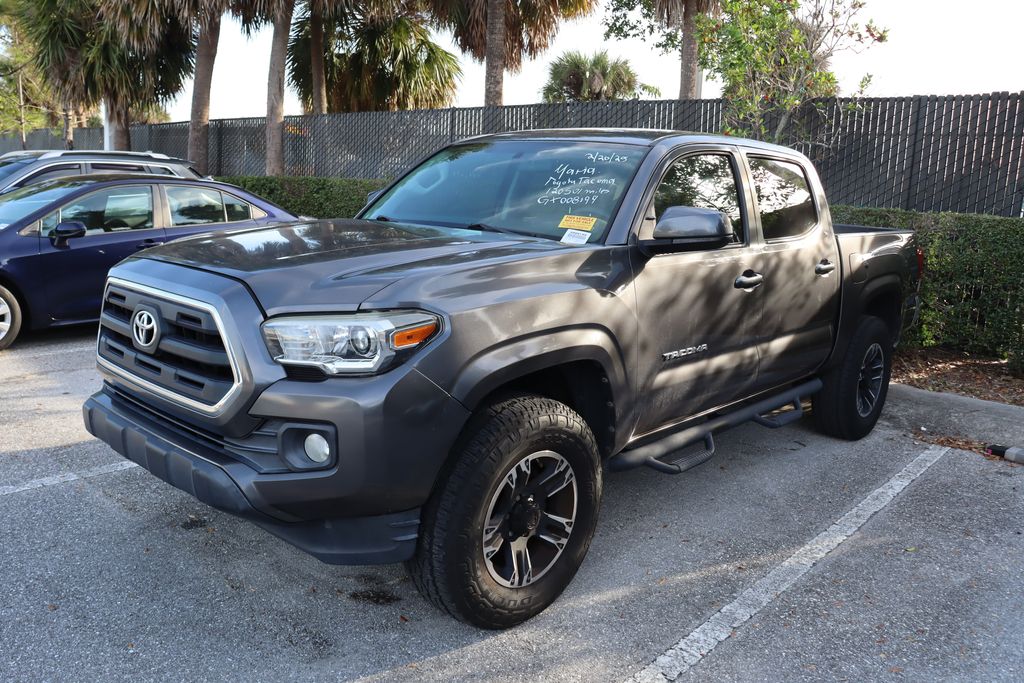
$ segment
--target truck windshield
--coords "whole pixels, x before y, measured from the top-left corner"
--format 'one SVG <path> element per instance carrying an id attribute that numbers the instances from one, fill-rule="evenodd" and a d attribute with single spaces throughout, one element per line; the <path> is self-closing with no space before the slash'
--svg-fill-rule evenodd
<path id="1" fill-rule="evenodd" d="M 600 242 L 608 228 L 622 197 L 647 149 L 627 144 L 531 140 L 492 140 L 461 144 L 444 149 L 417 167 L 364 211 L 362 218 L 535 235 L 577 244 Z"/>

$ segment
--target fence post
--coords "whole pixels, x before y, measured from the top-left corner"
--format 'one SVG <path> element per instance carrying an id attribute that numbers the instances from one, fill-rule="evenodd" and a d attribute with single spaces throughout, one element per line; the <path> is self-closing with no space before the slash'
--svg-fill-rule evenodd
<path id="1" fill-rule="evenodd" d="M 916 200 L 916 190 L 918 177 L 917 161 L 920 157 L 923 145 L 923 129 L 922 120 L 926 107 L 922 105 L 927 96 L 918 95 L 912 99 L 912 115 L 913 125 L 911 133 L 912 143 L 905 176 L 906 186 L 904 193 L 903 209 L 908 210 L 912 208 L 911 196 Z"/>

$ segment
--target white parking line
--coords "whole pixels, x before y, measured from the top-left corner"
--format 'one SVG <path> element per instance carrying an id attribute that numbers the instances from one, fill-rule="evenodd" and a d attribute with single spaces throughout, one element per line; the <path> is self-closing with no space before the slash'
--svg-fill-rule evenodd
<path id="1" fill-rule="evenodd" d="M 0 496 L 4 496 L 34 489 L 51 486 L 78 480 L 94 477 L 139 466 L 131 461 L 125 460 L 74 473 L 66 473 L 29 481 L 25 483 L 17 485 L 0 486 Z"/>
<path id="2" fill-rule="evenodd" d="M 876 513 L 888 505 L 899 493 L 937 461 L 950 449 L 946 447 L 931 446 L 882 486 L 877 489 L 823 532 L 776 567 L 763 578 L 746 590 L 630 679 L 634 683 L 659 683 L 673 681 L 700 661 L 744 623 L 759 612 L 857 531 Z"/>

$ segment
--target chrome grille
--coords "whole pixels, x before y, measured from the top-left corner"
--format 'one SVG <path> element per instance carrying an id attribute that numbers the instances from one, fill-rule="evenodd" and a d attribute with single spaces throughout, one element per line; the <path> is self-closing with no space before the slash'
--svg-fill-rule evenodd
<path id="1" fill-rule="evenodd" d="M 105 291 L 100 321 L 97 352 L 100 365 L 122 378 L 167 399 L 205 413 L 215 413 L 227 402 L 240 386 L 237 368 L 229 349 L 224 342 L 221 325 L 216 309 L 211 305 L 152 288 L 111 278 Z M 133 336 L 133 317 L 142 307 L 156 317 L 159 334 L 153 348 L 144 348 Z"/>

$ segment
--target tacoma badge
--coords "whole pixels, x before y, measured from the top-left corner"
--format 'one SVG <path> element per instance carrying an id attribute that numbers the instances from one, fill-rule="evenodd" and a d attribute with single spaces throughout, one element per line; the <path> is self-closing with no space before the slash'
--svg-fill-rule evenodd
<path id="1" fill-rule="evenodd" d="M 688 347 L 664 353 L 662 355 L 664 362 L 700 353 L 706 352 L 708 348 L 707 344 L 699 344 L 701 345 Z"/>

